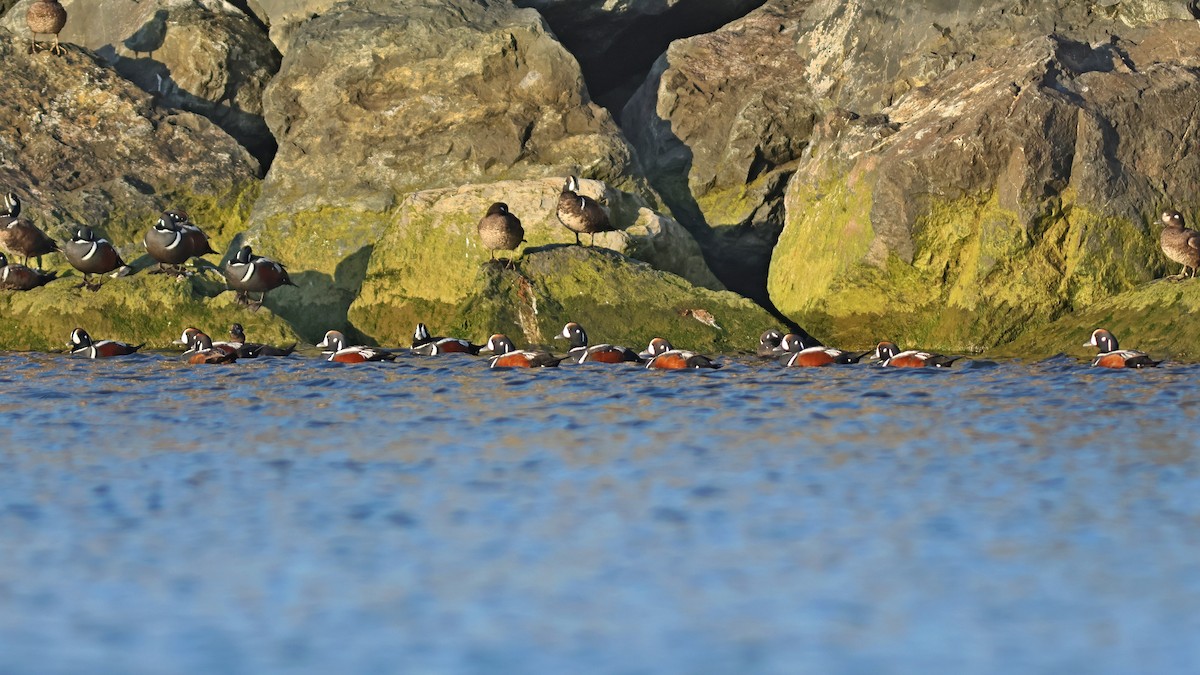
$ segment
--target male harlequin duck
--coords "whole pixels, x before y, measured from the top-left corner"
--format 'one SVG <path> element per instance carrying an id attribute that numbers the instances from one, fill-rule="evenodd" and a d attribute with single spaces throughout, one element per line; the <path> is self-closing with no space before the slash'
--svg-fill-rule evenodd
<path id="1" fill-rule="evenodd" d="M 171 217 L 164 214 L 144 236 L 143 243 L 148 254 L 159 263 L 159 272 L 171 271 L 178 272 L 179 270 L 168 270 L 167 266 L 179 267 L 193 256 L 193 249 L 181 226 Z"/>
<path id="2" fill-rule="evenodd" d="M 596 200 L 588 196 L 578 194 L 579 184 L 577 177 L 571 175 L 560 193 L 556 214 L 560 222 L 568 229 L 575 233 L 576 245 L 581 245 L 579 234 L 591 234 L 591 244 L 594 245 L 594 233 L 615 230 L 610 222 L 608 214 Z"/>
<path id="3" fill-rule="evenodd" d="M 92 282 L 88 276 L 95 274 L 105 274 L 126 266 L 116 250 L 107 239 L 97 238 L 91 227 L 82 227 L 77 229 L 74 238 L 63 246 L 62 250 L 69 263 L 84 275 L 83 286 L 94 290 L 100 286 Z"/>
<path id="4" fill-rule="evenodd" d="M 1200 266 L 1200 233 L 1185 227 L 1182 215 L 1176 211 L 1167 211 L 1162 214 L 1161 219 L 1166 226 L 1160 234 L 1160 246 L 1163 252 L 1173 261 L 1184 266 L 1179 274 L 1166 277 L 1170 279 L 1187 278 L 1190 269 L 1190 276 L 1195 277 L 1197 270 Z"/>
<path id="5" fill-rule="evenodd" d="M 144 344 L 134 345 L 127 343 L 110 340 L 93 341 L 87 332 L 81 328 L 75 328 L 71 334 L 68 346 L 71 346 L 70 354 L 93 359 L 128 355 L 137 352 Z"/>
<path id="6" fill-rule="evenodd" d="M 37 35 L 54 35 L 53 44 L 48 48 L 51 53 L 58 56 L 65 54 L 65 49 L 59 44 L 59 35 L 67 20 L 67 12 L 58 0 L 35 0 L 29 5 L 26 15 L 26 22 L 31 34 L 29 53 L 34 53 L 38 48 L 38 43 L 36 39 Z"/>
<path id="7" fill-rule="evenodd" d="M 190 249 L 193 257 L 218 253 L 212 247 L 207 235 L 202 231 L 200 227 L 193 223 L 186 212 L 175 210 L 168 210 L 163 212 L 162 217 L 173 221 L 178 225 L 183 235 L 185 242 Z"/>
<path id="8" fill-rule="evenodd" d="M 56 277 L 56 272 L 46 272 L 29 268 L 23 265 L 9 264 L 5 255 L 0 252 L 0 289 L 7 290 L 27 291 L 45 285 Z"/>
<path id="9" fill-rule="evenodd" d="M 1121 350 L 1114 335 L 1109 331 L 1102 329 L 1098 329 L 1093 332 L 1089 341 L 1083 345 L 1097 347 L 1099 353 L 1091 365 L 1110 368 L 1134 368 L 1155 367 L 1162 361 L 1154 361 L 1144 352 L 1133 350 Z"/>
<path id="10" fill-rule="evenodd" d="M 923 367 L 950 367 L 953 362 L 962 358 L 961 356 L 947 356 L 914 350 L 902 351 L 892 342 L 880 342 L 872 354 L 872 358 L 882 361 L 881 366 L 886 367 L 918 368 Z"/>
<path id="11" fill-rule="evenodd" d="M 418 355 L 429 356 L 457 353 L 476 355 L 480 353 L 482 346 L 474 344 L 467 340 L 462 338 L 431 336 L 425 324 L 419 323 L 414 332 L 413 342 L 411 348 L 411 352 Z"/>
<path id="12" fill-rule="evenodd" d="M 228 288 L 237 292 L 237 300 L 256 309 L 262 305 L 268 291 L 286 285 L 295 286 L 283 265 L 268 258 L 254 255 L 250 246 L 246 245 L 241 247 L 233 259 L 225 265 L 224 272 Z M 251 303 L 248 299 L 249 292 L 261 292 L 261 296 L 257 303 Z"/>
<path id="13" fill-rule="evenodd" d="M 239 358 L 255 358 L 259 356 L 287 356 L 295 352 L 296 342 L 286 347 L 278 347 L 257 343 L 247 343 L 243 326 L 239 323 L 233 323 L 230 329 L 230 337 L 229 342 L 237 347 Z"/>
<path id="14" fill-rule="evenodd" d="M 761 358 L 774 358 L 779 356 L 779 350 L 784 336 L 779 330 L 771 329 L 761 335 L 757 351 L 757 355 Z"/>
<path id="15" fill-rule="evenodd" d="M 647 369 L 667 369 L 671 370 L 692 369 L 699 369 L 703 368 L 716 369 L 720 368 L 721 364 L 716 363 L 707 357 L 691 351 L 672 349 L 656 355 L 647 363 Z"/>
<path id="16" fill-rule="evenodd" d="M 509 338 L 502 334 L 493 334 L 481 351 L 494 353 L 496 355 L 489 358 L 489 368 L 514 368 L 556 367 L 568 357 L 560 357 L 544 351 L 518 350 Z"/>
<path id="17" fill-rule="evenodd" d="M 607 344 L 589 346 L 587 336 L 582 326 L 577 323 L 572 322 L 566 324 L 557 339 L 568 339 L 570 348 L 568 354 L 568 359 L 575 363 L 598 362 L 604 363 L 641 362 L 641 357 L 629 348 Z"/>
<path id="18" fill-rule="evenodd" d="M 491 260 L 495 261 L 495 251 L 500 250 L 514 251 L 524 240 L 524 230 L 519 219 L 509 211 L 507 204 L 498 202 L 491 205 L 486 214 L 478 223 L 477 230 L 481 242 L 489 251 Z M 510 259 L 509 266 L 513 265 Z"/>
<path id="19" fill-rule="evenodd" d="M 822 346 L 814 346 L 797 351 L 787 356 L 784 365 L 790 367 L 816 367 L 832 365 L 845 365 L 859 363 L 862 358 L 872 353 L 873 349 L 862 352 L 850 352 Z"/>
<path id="20" fill-rule="evenodd" d="M 638 354 L 643 359 L 649 359 L 675 349 L 667 339 L 659 337 L 654 337 L 648 344 L 647 349 Z"/>
<path id="21" fill-rule="evenodd" d="M 227 353 L 238 355 L 238 345 L 223 341 L 213 342 L 208 336 L 198 329 L 194 327 L 188 327 L 183 331 L 180 339 L 173 341 L 173 344 L 180 344 L 186 346 L 185 355 L 193 353 L 201 349 L 198 344 L 198 336 L 203 335 L 208 339 L 208 348 Z"/>
<path id="22" fill-rule="evenodd" d="M 30 258 L 37 258 L 38 269 L 41 269 L 41 256 L 58 251 L 58 244 L 29 220 L 20 218 L 21 208 L 21 201 L 15 193 L 6 194 L 3 214 L 0 214 L 0 245 L 12 253 L 23 257 L 23 264 L 27 266 Z"/>
<path id="23" fill-rule="evenodd" d="M 190 364 L 213 364 L 234 363 L 238 358 L 236 349 L 228 349 L 215 346 L 210 337 L 202 332 L 197 331 L 192 336 L 188 351 L 184 352 L 183 359 Z"/>
<path id="24" fill-rule="evenodd" d="M 324 353 L 330 354 L 328 361 L 344 363 L 354 363 L 392 361 L 396 360 L 396 355 L 390 352 L 365 346 L 346 346 L 345 336 L 339 331 L 331 330 L 326 333 L 322 342 L 315 346 L 327 349 Z"/>

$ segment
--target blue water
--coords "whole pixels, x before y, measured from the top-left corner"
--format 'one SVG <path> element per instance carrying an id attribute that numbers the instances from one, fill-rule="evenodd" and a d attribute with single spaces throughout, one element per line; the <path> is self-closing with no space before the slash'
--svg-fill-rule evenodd
<path id="1" fill-rule="evenodd" d="M 1200 367 L 1168 364 L 1154 371 L 1097 371 L 1063 357 L 1038 364 L 973 362 L 945 371 L 886 371 L 864 366 L 803 370 L 735 358 L 721 371 L 668 373 L 601 365 L 534 371 L 489 372 L 481 359 L 450 357 L 347 366 L 298 357 L 191 368 L 161 354 L 90 363 L 52 354 L 0 356 L 0 670 L 4 673 L 1133 673 L 1193 673 L 1200 660 L 1200 400 L 1195 383 Z"/>

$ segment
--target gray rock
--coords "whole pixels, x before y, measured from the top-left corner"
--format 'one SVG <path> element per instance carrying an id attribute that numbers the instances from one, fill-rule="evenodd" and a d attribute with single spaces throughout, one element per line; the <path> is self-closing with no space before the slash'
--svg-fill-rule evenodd
<path id="1" fill-rule="evenodd" d="M 62 41 L 87 47 L 143 90 L 158 95 L 159 104 L 200 114 L 210 119 L 250 150 L 265 166 L 272 159 L 276 145 L 262 116 L 262 92 L 278 68 L 280 57 L 258 23 L 233 6 L 221 0 L 63 0 L 70 18 L 61 34 Z M 20 0 L 0 23 L 21 37 L 27 34 L 23 16 L 32 0 Z"/>
<path id="2" fill-rule="evenodd" d="M 27 40 L 0 28 L 0 61 L 5 64 L 5 94 L 0 99 L 0 191 L 15 190 L 23 200 L 23 211 L 50 235 L 62 241 L 80 224 L 89 225 L 108 236 L 128 262 L 143 254 L 140 237 L 166 207 L 188 211 L 218 245 L 223 245 L 240 229 L 259 186 L 257 162 L 238 143 L 209 120 L 195 114 L 156 108 L 149 95 L 104 65 L 95 54 L 71 44 L 61 59 L 44 53 L 29 55 Z"/>

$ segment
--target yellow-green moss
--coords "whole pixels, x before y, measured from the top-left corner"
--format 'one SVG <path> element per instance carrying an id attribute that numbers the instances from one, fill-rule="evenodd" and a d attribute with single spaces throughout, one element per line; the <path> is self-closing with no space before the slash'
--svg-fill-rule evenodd
<path id="1" fill-rule="evenodd" d="M 0 291 L 0 348 L 15 350 L 60 350 L 64 348 L 73 329 L 81 326 L 96 339 L 112 339 L 147 344 L 147 348 L 169 348 L 187 326 L 196 326 L 218 339 L 224 338 L 231 323 L 242 323 L 252 340 L 278 343 L 295 341 L 297 337 L 288 324 L 265 308 L 253 313 L 235 302 L 233 293 L 219 293 L 224 283 L 145 273 L 134 276 L 107 280 L 97 292 L 78 287 L 78 279 L 60 279 L 32 291 Z"/>

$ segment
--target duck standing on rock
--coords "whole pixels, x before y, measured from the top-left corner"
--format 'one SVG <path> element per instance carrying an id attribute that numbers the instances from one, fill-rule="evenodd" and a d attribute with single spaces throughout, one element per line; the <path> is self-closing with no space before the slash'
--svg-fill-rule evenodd
<path id="1" fill-rule="evenodd" d="M 169 272 L 182 273 L 179 267 L 195 255 L 191 241 L 185 234 L 183 227 L 174 219 L 164 214 L 146 234 L 143 243 L 149 255 L 159 263 L 159 272 Z M 175 270 L 169 270 L 167 266 L 175 267 Z"/>
<path id="2" fill-rule="evenodd" d="M 36 39 L 37 35 L 54 35 L 53 45 L 49 47 L 49 51 L 55 55 L 65 54 L 65 50 L 59 43 L 59 35 L 67 20 L 67 12 L 58 0 L 35 0 L 29 7 L 26 14 L 27 25 L 31 33 L 30 54 L 38 50 L 38 43 Z"/>
<path id="3" fill-rule="evenodd" d="M 176 210 L 168 210 L 162 213 L 162 217 L 173 221 L 178 225 L 189 248 L 193 257 L 218 253 L 211 246 L 209 239 L 200 227 L 191 222 L 188 213 Z"/>
<path id="4" fill-rule="evenodd" d="M 1165 211 L 1160 218 L 1166 226 L 1160 234 L 1160 244 L 1162 251 L 1173 261 L 1184 266 L 1179 274 L 1166 277 L 1172 280 L 1186 278 L 1190 268 L 1192 277 L 1196 276 L 1197 268 L 1200 268 L 1200 232 L 1185 228 L 1182 214 L 1176 211 Z"/>
<path id="5" fill-rule="evenodd" d="M 226 264 L 224 273 L 229 290 L 237 291 L 238 301 L 247 304 L 256 309 L 264 303 L 267 292 L 284 285 L 295 286 L 283 265 L 268 258 L 254 255 L 250 246 L 246 245 L 241 247 L 235 257 Z M 250 303 L 246 295 L 251 292 L 260 292 L 262 295 L 257 303 Z"/>
<path id="6" fill-rule="evenodd" d="M 0 244 L 11 253 L 22 256 L 24 265 L 28 265 L 29 258 L 34 257 L 38 258 L 38 268 L 41 269 L 41 256 L 60 250 L 55 242 L 29 220 L 20 218 L 21 208 L 21 201 L 15 193 L 9 192 L 5 198 L 4 214 L 0 216 Z"/>
<path id="7" fill-rule="evenodd" d="M 585 195 L 578 194 L 579 184 L 577 177 L 571 175 L 561 191 L 557 208 L 557 217 L 565 227 L 575 233 L 576 245 L 581 245 L 579 234 L 591 234 L 590 244 L 594 246 L 594 234 L 600 232 L 611 231 L 615 229 L 610 222 L 608 214 L 596 200 Z"/>
<path id="8" fill-rule="evenodd" d="M 524 230 L 519 219 L 509 211 L 507 204 L 500 202 L 491 204 L 485 216 L 478 222 L 477 231 L 483 246 L 489 250 L 491 261 L 495 261 L 495 251 L 500 250 L 514 251 L 524 240 Z M 512 267 L 512 261 L 508 260 L 508 265 Z"/>
<path id="9" fill-rule="evenodd" d="M 97 239 L 91 227 L 82 227 L 77 229 L 75 237 L 61 248 L 69 263 L 84 275 L 84 283 L 80 286 L 95 290 L 99 288 L 99 284 L 93 284 L 89 278 L 91 274 L 107 274 L 126 265 L 116 250 L 108 240 L 101 238 Z"/>
<path id="10" fill-rule="evenodd" d="M 4 254 L 0 252 L 0 289 L 24 291 L 43 286 L 55 278 L 56 272 L 44 272 L 40 270 L 34 270 L 23 265 L 9 264 Z"/>

